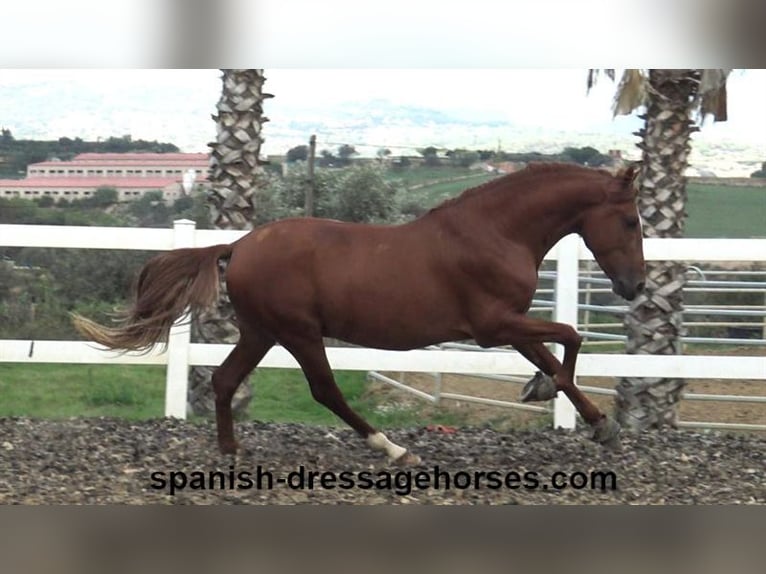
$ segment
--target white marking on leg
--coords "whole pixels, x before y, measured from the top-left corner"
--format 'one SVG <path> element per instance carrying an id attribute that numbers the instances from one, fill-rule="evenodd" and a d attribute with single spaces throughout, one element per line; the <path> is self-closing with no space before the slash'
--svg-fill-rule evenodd
<path id="1" fill-rule="evenodd" d="M 372 448 L 376 450 L 385 451 L 388 456 L 389 460 L 397 460 L 407 452 L 408 450 L 392 442 L 381 432 L 378 432 L 367 437 L 367 444 Z"/>

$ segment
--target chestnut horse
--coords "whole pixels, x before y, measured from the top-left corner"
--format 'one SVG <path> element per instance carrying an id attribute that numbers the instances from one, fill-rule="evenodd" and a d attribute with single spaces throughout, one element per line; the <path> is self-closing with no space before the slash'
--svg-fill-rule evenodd
<path id="1" fill-rule="evenodd" d="M 365 438 L 370 447 L 385 452 L 392 461 L 410 465 L 419 461 L 418 457 L 387 439 L 348 406 L 335 382 L 325 352 L 323 336 L 373 348 L 406 350 L 449 341 L 473 339 L 482 347 L 511 345 L 540 370 L 522 390 L 522 400 L 549 400 L 562 390 L 586 422 L 594 427 L 594 440 L 615 443 L 620 426 L 602 413 L 574 384 L 575 363 L 582 339 L 571 326 L 527 316 L 544 256 L 565 234 L 579 233 L 612 283 L 614 292 L 630 301 L 643 289 L 645 273 L 641 226 L 635 200 L 635 165 L 616 173 L 563 164 L 539 164 L 465 191 L 411 222 L 398 225 L 370 225 L 309 218 L 294 218 L 262 225 L 231 244 L 172 250 L 148 260 L 137 281 L 135 301 L 119 326 L 108 329 L 76 315 L 75 323 L 85 336 L 110 348 L 142 351 L 167 338 L 171 324 L 189 308 L 196 312 L 213 304 L 218 296 L 219 260 L 228 260 L 225 276 L 229 296 L 238 320 L 241 339 L 213 375 L 218 445 L 223 454 L 237 451 L 230 403 L 236 389 L 276 342 L 292 353 L 305 374 L 313 397 Z M 563 344 L 564 356 L 561 362 L 544 346 L 545 341 Z"/>

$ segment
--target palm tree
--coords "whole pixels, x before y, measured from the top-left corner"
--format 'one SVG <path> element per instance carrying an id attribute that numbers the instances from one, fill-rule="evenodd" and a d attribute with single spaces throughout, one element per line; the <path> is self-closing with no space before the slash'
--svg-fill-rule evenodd
<path id="1" fill-rule="evenodd" d="M 684 232 L 687 196 L 685 172 L 687 168 L 692 134 L 700 129 L 698 125 L 710 113 L 717 122 L 726 120 L 726 81 L 730 70 L 670 69 L 628 70 L 624 72 L 615 96 L 614 114 L 627 114 L 644 105 L 644 127 L 635 134 L 641 137 L 642 165 L 637 181 L 639 190 L 638 202 L 646 237 L 682 237 Z M 624 319 L 628 338 L 626 351 L 633 354 L 678 354 L 682 353 L 684 265 L 672 262 L 649 262 L 647 266 L 646 289 L 631 305 Z M 625 377 L 616 384 L 616 417 L 623 427 L 633 431 L 676 424 L 678 405 L 685 382 L 681 379 Z M 591 70 L 588 76 L 588 89 L 595 81 L 599 71 Z M 605 70 L 608 76 L 614 80 L 614 70 Z"/>
<path id="2" fill-rule="evenodd" d="M 261 166 L 265 163 L 259 159 L 263 124 L 269 120 L 263 114 L 263 101 L 272 96 L 263 92 L 265 77 L 262 69 L 222 69 L 222 91 L 217 106 L 217 115 L 213 116 L 217 130 L 216 141 L 210 144 L 211 150 L 209 179 L 211 183 L 207 201 L 213 226 L 220 229 L 252 230 L 256 203 L 256 192 Z M 193 337 L 204 342 L 236 342 L 238 333 L 223 284 L 217 306 L 209 312 L 196 317 L 193 326 Z M 190 377 L 189 401 L 192 412 L 196 414 L 211 414 L 214 410 L 214 397 L 210 380 L 213 369 L 208 367 L 193 367 Z M 233 409 L 238 413 L 242 413 L 252 399 L 251 385 L 242 384 L 233 399 Z"/>

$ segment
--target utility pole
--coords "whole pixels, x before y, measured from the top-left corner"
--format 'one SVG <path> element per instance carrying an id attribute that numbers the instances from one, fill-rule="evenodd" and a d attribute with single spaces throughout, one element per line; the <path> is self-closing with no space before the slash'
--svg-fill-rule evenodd
<path id="1" fill-rule="evenodd" d="M 304 217 L 313 217 L 314 207 L 315 181 L 314 174 L 316 143 L 316 135 L 311 135 L 309 142 L 309 151 L 307 168 L 308 172 L 307 184 L 306 189 L 305 198 Z"/>

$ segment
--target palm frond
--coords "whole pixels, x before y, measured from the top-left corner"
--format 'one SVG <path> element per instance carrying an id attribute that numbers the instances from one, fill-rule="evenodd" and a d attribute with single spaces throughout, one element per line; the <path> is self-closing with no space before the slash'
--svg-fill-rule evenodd
<path id="1" fill-rule="evenodd" d="M 698 92 L 703 95 L 711 91 L 717 91 L 721 86 L 726 84 L 728 76 L 732 70 L 730 69 L 703 69 L 701 71 Z"/>
<path id="2" fill-rule="evenodd" d="M 631 113 L 637 108 L 646 102 L 648 83 L 648 76 L 644 70 L 638 69 L 626 69 L 623 74 L 616 92 L 613 110 L 615 116 L 620 115 L 626 115 Z"/>
<path id="3" fill-rule="evenodd" d="M 730 69 L 704 69 L 701 73 L 697 96 L 699 103 L 700 114 L 702 121 L 708 115 L 712 115 L 715 121 L 726 121 L 728 116 L 727 111 L 727 93 L 726 84 Z"/>
<path id="4" fill-rule="evenodd" d="M 599 76 L 602 71 L 610 80 L 614 81 L 615 77 L 615 69 L 589 69 L 587 79 L 587 92 L 589 92 L 597 82 Z"/>

